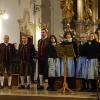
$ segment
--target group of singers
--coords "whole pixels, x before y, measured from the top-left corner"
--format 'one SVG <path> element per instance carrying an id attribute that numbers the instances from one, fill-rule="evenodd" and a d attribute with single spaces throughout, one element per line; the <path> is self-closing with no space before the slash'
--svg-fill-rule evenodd
<path id="1" fill-rule="evenodd" d="M 63 77 L 64 73 L 64 62 L 62 58 L 58 57 L 57 52 L 55 46 L 59 43 L 54 35 L 48 36 L 48 30 L 46 29 L 42 29 L 41 32 L 41 38 L 38 42 L 38 52 L 36 56 L 36 51 L 33 44 L 29 43 L 28 38 L 28 36 L 24 34 L 21 37 L 21 42 L 19 45 L 18 51 L 16 55 L 16 48 L 14 45 L 14 44 L 9 43 L 9 36 L 7 35 L 4 36 L 4 42 L 2 43 L 0 43 L 0 88 L 3 89 L 4 87 L 5 74 L 7 74 L 8 78 L 8 88 L 11 89 L 12 87 L 12 76 L 14 64 L 14 59 L 18 61 L 17 65 L 19 66 L 19 70 L 18 72 L 20 75 L 20 87 L 18 88 L 22 89 L 27 88 L 25 89 L 30 89 L 32 72 L 32 67 L 35 67 L 33 63 L 34 63 L 34 60 L 32 59 L 38 59 L 38 76 L 37 81 L 38 79 L 37 89 L 39 90 L 43 90 L 45 86 L 44 83 L 47 79 L 48 81 L 48 85 L 47 90 L 52 91 L 56 90 L 55 89 L 55 80 L 60 77 Z M 96 82 L 97 82 L 98 70 L 98 64 L 100 57 L 100 44 L 97 40 L 96 34 L 94 33 L 92 33 L 88 35 L 84 33 L 85 34 L 80 35 L 79 40 L 80 41 L 78 41 L 72 37 L 74 36 L 69 32 L 66 32 L 63 37 L 65 39 L 58 44 L 65 45 L 69 45 L 69 44 L 73 46 L 76 57 L 68 57 L 66 63 L 67 61 L 66 65 L 67 77 L 66 77 L 68 84 L 69 88 L 73 89 L 74 87 L 75 89 L 75 83 L 76 79 L 79 79 L 81 81 L 82 85 L 80 88 L 80 91 L 96 91 L 97 87 Z M 18 56 L 17 59 L 15 59 L 16 57 L 17 56 Z M 25 84 L 25 79 L 27 80 Z"/>

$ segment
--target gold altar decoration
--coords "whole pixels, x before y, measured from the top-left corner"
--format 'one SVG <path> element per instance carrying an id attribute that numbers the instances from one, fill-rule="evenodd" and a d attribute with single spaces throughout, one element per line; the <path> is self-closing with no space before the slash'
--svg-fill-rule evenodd
<path id="1" fill-rule="evenodd" d="M 63 16 L 64 19 L 71 20 L 71 18 L 72 18 L 74 14 L 73 9 L 73 0 L 60 0 L 60 6 L 62 10 Z"/>
<path id="2" fill-rule="evenodd" d="M 82 28 L 80 32 L 80 35 L 83 31 L 83 33 L 90 34 L 92 32 L 93 32 L 94 23 L 93 20 L 93 4 L 92 0 L 83 0 L 83 18 L 80 23 L 81 23 Z M 79 25 L 79 27 L 80 27 L 80 26 Z"/>
<path id="3" fill-rule="evenodd" d="M 84 19 L 88 19 L 92 20 L 93 13 L 92 8 L 92 0 L 84 0 Z"/>

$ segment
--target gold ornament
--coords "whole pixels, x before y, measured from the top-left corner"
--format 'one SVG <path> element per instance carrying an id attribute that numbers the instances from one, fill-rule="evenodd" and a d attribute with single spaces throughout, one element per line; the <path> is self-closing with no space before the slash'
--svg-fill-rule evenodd
<path id="1" fill-rule="evenodd" d="M 60 0 L 60 6 L 62 10 L 63 15 L 63 19 L 71 20 L 74 14 L 73 9 L 73 0 Z"/>

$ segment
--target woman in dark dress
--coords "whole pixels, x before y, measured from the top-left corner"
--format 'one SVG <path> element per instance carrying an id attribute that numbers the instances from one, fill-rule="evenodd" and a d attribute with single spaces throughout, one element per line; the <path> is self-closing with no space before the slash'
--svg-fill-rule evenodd
<path id="1" fill-rule="evenodd" d="M 47 89 L 51 91 L 54 90 L 54 83 L 56 78 L 59 77 L 60 77 L 60 60 L 57 56 L 56 48 L 55 47 L 57 44 L 57 40 L 55 36 L 53 35 L 51 35 L 49 41 L 48 48 L 47 52 L 48 50 L 48 64 L 49 68 L 48 69 L 48 88 Z"/>
<path id="2" fill-rule="evenodd" d="M 86 91 L 88 85 L 87 80 L 87 58 L 86 60 L 87 52 L 86 44 L 87 42 L 87 37 L 86 36 L 88 35 L 83 34 L 81 35 L 80 36 L 79 46 L 78 49 L 78 57 L 77 61 L 76 74 L 76 78 L 82 81 L 82 85 L 80 91 Z"/>
<path id="3" fill-rule="evenodd" d="M 75 76 L 76 66 L 76 62 L 75 57 L 67 57 L 67 62 L 66 60 L 67 64 L 66 66 L 67 74 L 67 80 L 68 82 L 69 88 L 74 89 L 75 87 Z M 70 31 L 69 33 L 65 33 L 64 35 L 64 39 L 61 44 L 62 45 L 72 45 L 76 56 L 77 54 L 77 45 L 76 41 L 73 40 L 73 36 L 72 38 Z"/>
<path id="4" fill-rule="evenodd" d="M 19 69 L 20 63 L 18 51 L 17 47 L 17 43 L 13 43 L 14 47 L 15 47 L 15 51 L 12 61 L 12 68 L 13 74 L 19 73 Z"/>
<path id="5" fill-rule="evenodd" d="M 96 41 L 95 36 L 94 32 L 93 34 L 92 32 L 89 36 L 89 39 L 86 44 L 87 53 L 86 57 L 87 57 L 88 64 L 86 65 L 88 66 L 87 71 L 88 69 L 87 74 L 87 78 L 89 86 L 88 87 L 88 91 L 92 91 L 95 92 L 97 87 L 96 88 L 97 84 L 96 83 L 97 79 L 96 81 L 98 74 L 98 66 L 97 68 L 98 64 L 98 60 L 100 49 L 100 43 Z"/>

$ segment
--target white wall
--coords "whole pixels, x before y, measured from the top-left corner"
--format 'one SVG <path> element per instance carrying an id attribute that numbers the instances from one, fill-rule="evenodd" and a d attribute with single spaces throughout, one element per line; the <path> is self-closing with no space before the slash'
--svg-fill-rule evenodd
<path id="1" fill-rule="evenodd" d="M 24 11 L 26 8 L 30 10 L 28 11 L 31 12 L 30 15 L 32 15 L 32 12 L 31 9 L 32 11 L 31 6 L 31 0 L 0 0 L 0 9 L 2 9 L 6 10 L 7 14 L 9 15 L 9 19 L 7 20 L 3 20 L 2 18 L 2 39 L 0 39 L 0 42 L 3 41 L 3 35 L 5 35 L 6 34 L 10 36 L 10 42 L 13 42 L 11 43 L 15 42 L 19 43 L 20 35 L 19 25 L 17 21 L 19 19 L 23 17 Z"/>
<path id="2" fill-rule="evenodd" d="M 9 19 L 7 20 L 1 19 L 2 21 L 2 27 L 1 25 L 2 29 L 2 33 L 1 36 L 2 34 L 2 39 L 0 39 L 0 43 L 3 39 L 3 35 L 7 34 L 8 35 L 10 36 L 11 42 L 15 42 L 19 41 L 19 37 L 18 39 L 19 35 L 18 25 L 17 20 L 16 22 L 18 15 L 17 17 L 18 13 L 18 7 L 16 6 L 18 6 L 16 2 L 16 0 L 0 0 L 0 9 L 6 10 L 6 14 L 7 12 L 9 16 Z"/>
<path id="3" fill-rule="evenodd" d="M 51 34 L 57 35 L 56 36 L 58 39 L 59 41 L 59 36 L 62 32 L 63 33 L 62 19 L 62 12 L 60 8 L 60 4 L 59 0 L 50 0 L 51 4 Z"/>
<path id="4" fill-rule="evenodd" d="M 41 23 L 41 8 L 40 11 L 37 12 L 35 16 L 36 20 L 37 21 L 34 23 L 34 21 L 34 17 L 32 11 L 32 0 L 0 0 L 0 7 L 1 9 L 5 9 L 6 11 L 9 15 L 9 19 L 7 20 L 2 20 L 2 39 L 0 39 L 0 43 L 3 39 L 3 35 L 6 34 L 8 34 L 10 36 L 10 40 L 11 42 L 15 42 L 19 43 L 20 36 L 20 32 L 19 27 L 17 20 L 23 17 L 24 11 L 26 9 L 28 9 L 30 13 L 30 21 L 32 22 L 35 24 L 39 25 L 37 24 Z M 57 36 L 58 39 L 59 37 L 59 33 L 60 35 L 63 31 L 62 26 L 61 20 L 62 22 L 62 13 L 60 8 L 59 1 L 57 0 L 50 0 L 51 4 L 51 34 L 53 34 Z M 41 0 L 36 0 L 37 4 L 40 5 L 41 5 Z M 38 32 L 37 32 L 34 38 L 37 37 L 38 37 Z M 38 43 L 36 41 L 38 40 L 33 41 L 37 43 L 36 44 Z M 33 31 L 36 32 L 36 31 L 37 30 Z"/>

